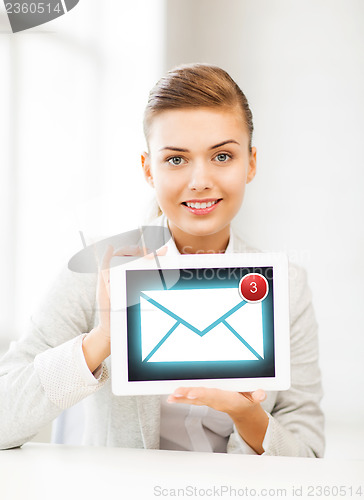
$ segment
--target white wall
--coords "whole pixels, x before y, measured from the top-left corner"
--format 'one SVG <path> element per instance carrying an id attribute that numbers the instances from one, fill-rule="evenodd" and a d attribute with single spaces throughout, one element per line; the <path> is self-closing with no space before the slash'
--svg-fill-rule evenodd
<path id="1" fill-rule="evenodd" d="M 88 0 L 81 2 L 68 14 L 40 27 L 16 34 L 10 32 L 3 2 L 0 6 L 0 63 L 1 67 L 0 90 L 1 100 L 0 111 L 0 270 L 0 344 L 6 345 L 8 341 L 21 335 L 28 324 L 30 315 L 61 268 L 65 267 L 70 257 L 82 248 L 79 230 L 89 240 L 96 235 L 113 234 L 121 232 L 139 220 L 140 203 L 151 190 L 143 180 L 139 153 L 145 148 L 142 133 L 142 115 L 150 88 L 161 75 L 163 64 L 162 54 L 164 15 L 163 0 L 123 2 Z M 155 30 L 148 30 L 151 22 Z"/>
<path id="2" fill-rule="evenodd" d="M 348 425 L 364 421 L 364 401 L 361 390 L 364 379 L 364 333 L 362 315 L 364 268 L 363 260 L 364 246 L 363 226 L 364 200 L 362 195 L 364 183 L 363 147 L 364 119 L 364 32 L 363 27 L 364 3 L 359 1 L 319 0 L 198 0 L 169 0 L 167 30 L 167 67 L 190 62 L 208 62 L 222 66 L 234 77 L 248 97 L 253 112 L 255 125 L 254 144 L 258 150 L 258 174 L 248 189 L 243 209 L 235 222 L 247 239 L 260 248 L 287 251 L 293 260 L 307 268 L 320 330 L 321 365 L 325 392 L 324 406 L 328 421 Z"/>

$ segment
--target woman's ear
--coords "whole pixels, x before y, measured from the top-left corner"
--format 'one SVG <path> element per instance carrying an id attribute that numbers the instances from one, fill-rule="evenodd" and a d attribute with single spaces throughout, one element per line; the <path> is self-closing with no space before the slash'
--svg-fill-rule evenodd
<path id="1" fill-rule="evenodd" d="M 249 167 L 247 175 L 247 183 L 251 182 L 255 176 L 256 172 L 256 154 L 257 152 L 255 147 L 252 147 L 251 153 L 250 154 Z"/>
<path id="2" fill-rule="evenodd" d="M 154 188 L 154 183 L 152 174 L 151 170 L 150 157 L 148 153 L 144 151 L 141 155 L 141 161 L 144 174 L 145 178 L 149 185 L 153 186 Z"/>

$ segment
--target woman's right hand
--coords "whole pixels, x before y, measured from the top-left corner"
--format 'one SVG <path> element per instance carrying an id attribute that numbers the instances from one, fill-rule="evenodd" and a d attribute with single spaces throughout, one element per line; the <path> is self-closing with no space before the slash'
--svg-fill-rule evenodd
<path id="1" fill-rule="evenodd" d="M 117 256 L 144 256 L 148 258 L 153 258 L 154 254 L 143 248 L 136 246 L 125 246 L 114 251 L 113 247 L 109 245 L 104 254 L 99 271 L 98 277 L 97 294 L 97 307 L 99 314 L 99 324 L 84 337 L 82 346 L 85 359 L 90 371 L 94 372 L 99 365 L 111 354 L 110 328 L 110 262 L 112 257 Z M 163 247 L 157 251 L 157 255 L 163 255 L 167 252 L 167 247 Z"/>

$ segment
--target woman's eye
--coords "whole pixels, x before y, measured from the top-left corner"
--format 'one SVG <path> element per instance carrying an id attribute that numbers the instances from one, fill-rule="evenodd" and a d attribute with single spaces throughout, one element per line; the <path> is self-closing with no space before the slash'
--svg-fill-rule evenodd
<path id="1" fill-rule="evenodd" d="M 227 154 L 225 153 L 221 153 L 217 155 L 216 158 L 219 162 L 225 162 L 231 157 Z"/>
<path id="2" fill-rule="evenodd" d="M 176 156 L 175 157 L 169 158 L 167 161 L 173 165 L 176 166 L 178 166 L 182 164 L 184 160 L 180 157 Z"/>

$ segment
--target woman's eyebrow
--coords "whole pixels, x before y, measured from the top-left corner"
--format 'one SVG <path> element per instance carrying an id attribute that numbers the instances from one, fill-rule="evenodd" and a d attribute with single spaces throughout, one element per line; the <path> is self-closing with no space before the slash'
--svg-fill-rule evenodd
<path id="1" fill-rule="evenodd" d="M 189 150 L 188 149 L 180 148 L 171 146 L 167 146 L 162 148 L 158 151 L 169 150 L 171 150 L 181 152 L 189 152 Z"/>
<path id="2" fill-rule="evenodd" d="M 237 141 L 233 139 L 229 139 L 229 140 L 224 141 L 209 148 L 211 150 L 222 146 L 229 143 L 234 143 L 240 145 Z"/>
<path id="3" fill-rule="evenodd" d="M 169 150 L 171 150 L 181 152 L 191 152 L 187 149 L 171 146 L 167 146 L 162 148 L 158 151 Z M 210 147 L 209 150 L 211 150 L 222 146 L 230 143 L 234 143 L 240 145 L 236 140 L 230 139 Z"/>

